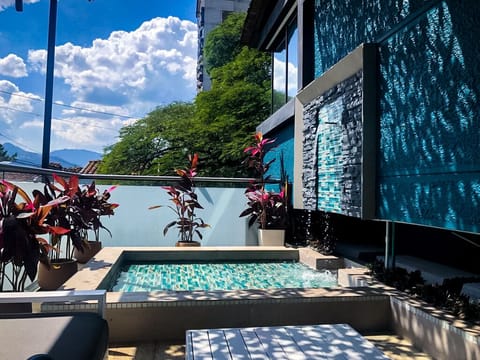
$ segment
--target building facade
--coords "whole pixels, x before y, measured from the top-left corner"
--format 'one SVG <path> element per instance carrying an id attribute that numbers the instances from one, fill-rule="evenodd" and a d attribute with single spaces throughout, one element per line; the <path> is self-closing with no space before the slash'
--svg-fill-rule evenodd
<path id="1" fill-rule="evenodd" d="M 249 9 L 242 37 L 243 43 L 272 53 L 274 58 L 272 108 L 274 113 L 258 128 L 271 137 L 279 137 L 282 141 L 276 153 L 294 154 L 289 166 L 293 179 L 295 208 L 325 211 L 353 217 L 424 225 L 469 232 L 480 232 L 480 70 L 477 59 L 480 52 L 480 43 L 476 40 L 480 32 L 480 3 L 475 0 L 454 1 L 450 0 L 407 1 L 401 0 L 356 0 L 345 2 L 330 0 L 277 1 L 253 0 Z"/>
<path id="2" fill-rule="evenodd" d="M 246 12 L 250 3 L 250 0 L 197 0 L 196 13 L 198 29 L 198 43 L 197 66 L 197 91 L 209 90 L 211 86 L 210 78 L 204 69 L 204 58 L 203 54 L 204 44 L 207 34 L 218 25 L 221 24 L 228 15 L 234 12 Z"/>

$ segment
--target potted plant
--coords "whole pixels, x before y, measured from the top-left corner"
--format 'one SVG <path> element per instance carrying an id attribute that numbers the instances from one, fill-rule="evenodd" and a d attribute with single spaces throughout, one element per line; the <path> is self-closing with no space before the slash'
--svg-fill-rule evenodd
<path id="1" fill-rule="evenodd" d="M 71 219 L 71 225 L 73 232 L 79 239 L 81 246 L 75 247 L 73 257 L 80 263 L 86 263 L 102 248 L 102 244 L 100 240 L 100 229 L 104 229 L 111 236 L 111 232 L 101 223 L 101 217 L 114 215 L 114 211 L 119 205 L 115 203 L 110 203 L 111 192 L 117 187 L 113 186 L 101 192 L 96 186 L 94 181 L 89 185 L 85 185 L 81 190 L 80 187 L 69 206 L 69 212 Z M 93 233 L 94 240 L 88 239 L 88 233 Z"/>
<path id="2" fill-rule="evenodd" d="M 78 176 L 71 176 L 68 180 L 54 174 L 54 183 L 47 181 L 43 193 L 36 191 L 36 196 L 43 202 L 48 202 L 60 198 L 67 197 L 68 201 L 64 202 L 60 206 L 54 207 L 45 220 L 50 224 L 69 229 L 67 234 L 53 234 L 50 238 L 51 248 L 49 252 L 50 266 L 40 264 L 38 280 L 41 289 L 55 290 L 77 271 L 77 265 L 76 254 L 84 254 L 89 247 L 86 233 L 91 229 L 97 236 L 100 228 L 105 228 L 100 221 L 100 216 L 113 214 L 113 210 L 119 205 L 107 203 L 114 186 L 102 194 L 96 189 L 94 181 L 91 185 L 80 188 Z M 80 261 L 89 261 L 81 258 Z M 95 240 L 99 240 L 98 235 Z"/>
<path id="3" fill-rule="evenodd" d="M 35 196 L 43 203 L 49 202 L 59 198 L 67 197 L 68 200 L 60 205 L 52 208 L 45 221 L 52 226 L 58 226 L 70 230 L 65 234 L 50 234 L 50 248 L 48 253 L 49 263 L 40 263 L 38 273 L 38 284 L 44 290 L 56 290 L 61 285 L 77 271 L 78 267 L 77 263 L 73 257 L 73 249 L 82 247 L 81 241 L 72 225 L 72 219 L 69 215 L 70 211 L 70 205 L 78 189 L 78 177 L 72 176 L 68 181 L 54 174 L 54 179 L 60 187 L 50 182 L 47 178 L 43 193 L 38 190 L 34 191 Z"/>
<path id="4" fill-rule="evenodd" d="M 270 179 L 270 175 L 267 174 L 269 167 L 275 160 L 275 158 L 265 163 L 264 158 L 267 146 L 275 142 L 275 139 L 264 138 L 261 132 L 255 133 L 255 143 L 251 146 L 245 148 L 244 152 L 248 155 L 244 162 L 258 174 L 258 181 L 249 184 L 245 192 L 247 199 L 247 208 L 240 215 L 240 217 L 249 216 L 249 227 L 256 223 L 259 225 L 259 244 L 270 246 L 284 246 L 287 209 L 287 181 L 282 186 L 281 191 L 277 192 L 267 190 L 266 186 Z"/>
<path id="5" fill-rule="evenodd" d="M 48 252 L 53 249 L 46 239 L 38 236 L 44 234 L 58 235 L 68 233 L 68 229 L 62 227 L 49 225 L 46 220 L 52 209 L 67 201 L 68 197 L 63 197 L 41 204 L 41 199 L 37 197 L 32 201 L 26 192 L 19 187 L 2 179 L 0 183 L 0 291 L 8 290 L 13 291 L 23 291 L 28 277 L 32 282 L 37 274 L 37 268 L 39 262 L 49 265 Z M 17 203 L 17 195 L 22 199 Z"/>
<path id="6" fill-rule="evenodd" d="M 174 204 L 168 206 L 178 217 L 166 225 L 163 231 L 164 237 L 170 228 L 177 227 L 179 238 L 175 246 L 200 246 L 199 242 L 194 240 L 195 235 L 201 240 L 203 237 L 199 229 L 206 228 L 210 226 L 196 215 L 196 209 L 204 209 L 198 201 L 198 197 L 195 191 L 194 178 L 197 174 L 198 154 L 189 155 L 189 166 L 184 169 L 176 169 L 176 173 L 181 177 L 177 185 L 164 187 L 170 197 L 170 201 Z M 161 205 L 149 207 L 151 209 L 161 207 Z"/>

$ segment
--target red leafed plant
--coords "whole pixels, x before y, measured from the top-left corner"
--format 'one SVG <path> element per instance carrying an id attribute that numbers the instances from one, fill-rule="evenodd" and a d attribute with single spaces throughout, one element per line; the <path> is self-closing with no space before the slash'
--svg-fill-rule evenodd
<path id="1" fill-rule="evenodd" d="M 253 168 L 256 172 L 258 176 L 258 181 L 249 184 L 245 192 L 247 199 L 247 207 L 240 215 L 240 217 L 249 216 L 249 224 L 250 226 L 257 222 L 261 229 L 284 229 L 286 226 L 286 184 L 282 188 L 280 192 L 266 191 L 266 184 L 270 179 L 270 175 L 267 174 L 271 164 L 275 161 L 275 158 L 265 163 L 264 159 L 267 145 L 273 144 L 275 139 L 264 138 L 260 131 L 254 135 L 255 141 L 253 145 L 245 148 L 244 153 L 249 154 L 244 161 L 249 168 Z"/>
<path id="2" fill-rule="evenodd" d="M 37 190 L 33 193 L 44 203 L 64 197 L 69 199 L 60 206 L 52 209 L 46 221 L 51 224 L 59 225 L 59 226 L 70 229 L 69 233 L 64 237 L 60 234 L 54 234 L 51 238 L 52 245 L 58 249 L 62 248 L 62 241 L 65 240 L 65 253 L 62 259 L 72 259 L 74 248 L 82 252 L 86 246 L 87 231 L 92 230 L 95 235 L 95 240 L 99 242 L 99 229 L 102 228 L 111 235 L 109 230 L 101 223 L 101 216 L 108 215 L 114 215 L 114 211 L 119 205 L 108 201 L 115 185 L 101 194 L 94 181 L 89 185 L 80 185 L 78 176 L 71 176 L 68 180 L 53 173 L 54 182 L 47 181 L 43 193 Z M 50 252 L 51 258 L 57 260 L 61 259 L 59 251 Z"/>
<path id="3" fill-rule="evenodd" d="M 201 240 L 203 237 L 199 229 L 206 228 L 210 226 L 195 214 L 197 209 L 203 209 L 198 200 L 198 197 L 195 191 L 194 178 L 197 174 L 198 154 L 189 155 L 189 166 L 184 169 L 175 169 L 176 173 L 180 176 L 179 182 L 175 185 L 163 187 L 167 192 L 173 205 L 167 205 L 178 217 L 166 225 L 163 231 L 164 237 L 170 228 L 177 227 L 180 242 L 193 242 L 195 234 Z M 149 207 L 151 209 L 161 207 L 161 205 Z"/>
<path id="4" fill-rule="evenodd" d="M 68 197 L 63 197 L 41 204 L 40 198 L 36 196 L 33 201 L 26 192 L 19 187 L 2 179 L 0 183 L 0 292 L 9 284 L 9 288 L 14 291 L 23 291 L 27 277 L 32 281 L 36 278 L 38 262 L 49 264 L 48 254 L 53 248 L 45 238 L 37 236 L 44 234 L 66 234 L 70 230 L 59 226 L 52 226 L 45 221 L 53 209 L 68 201 Z M 20 200 L 16 201 L 18 196 Z"/>

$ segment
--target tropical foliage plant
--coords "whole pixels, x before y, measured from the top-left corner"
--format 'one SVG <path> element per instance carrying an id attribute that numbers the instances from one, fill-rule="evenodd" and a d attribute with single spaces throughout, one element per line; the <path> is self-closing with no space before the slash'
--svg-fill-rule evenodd
<path id="1" fill-rule="evenodd" d="M 67 180 L 60 176 L 53 174 L 54 183 L 47 180 L 44 188 L 44 192 L 34 191 L 35 196 L 39 198 L 41 202 L 47 203 L 60 198 L 68 198 L 68 200 L 52 210 L 46 220 L 50 225 L 57 225 L 70 230 L 67 234 L 53 234 L 51 237 L 51 244 L 54 250 L 50 252 L 51 258 L 55 260 L 64 259 L 73 259 L 74 248 L 82 253 L 87 245 L 87 231 L 92 230 L 95 235 L 95 239 L 99 241 L 99 229 L 101 228 L 107 231 L 111 235 L 110 231 L 101 223 L 101 217 L 107 215 L 114 215 L 114 211 L 118 206 L 118 204 L 108 202 L 111 191 L 116 187 L 112 187 L 102 193 L 97 189 L 94 181 L 89 185 L 80 186 L 78 176 L 72 176 Z"/>
<path id="2" fill-rule="evenodd" d="M 268 170 L 275 159 L 265 162 L 265 155 L 267 146 L 274 143 L 275 139 L 264 138 L 260 131 L 254 135 L 255 140 L 254 144 L 245 148 L 244 153 L 248 154 L 244 162 L 248 167 L 254 169 L 258 175 L 258 180 L 249 184 L 245 192 L 247 199 L 247 207 L 240 215 L 240 217 L 249 216 L 249 224 L 250 226 L 257 222 L 261 229 L 283 229 L 286 227 L 287 203 L 286 195 L 287 187 L 287 182 L 284 183 L 280 192 L 268 191 L 265 187 L 271 179 L 271 176 L 267 174 Z"/>
<path id="3" fill-rule="evenodd" d="M 46 220 L 50 215 L 52 211 L 68 201 L 68 196 L 63 196 L 41 204 L 41 197 L 35 196 L 34 200 L 21 188 L 3 179 L 0 183 L 0 290 L 23 291 L 28 277 L 33 282 L 37 273 L 37 267 L 39 262 L 49 265 L 48 253 L 54 250 L 47 239 L 38 235 L 47 235 L 60 236 L 68 233 L 70 229 L 59 226 L 52 226 Z"/>
<path id="4" fill-rule="evenodd" d="M 170 228 L 177 227 L 180 242 L 193 242 L 196 235 L 201 241 L 203 237 L 200 229 L 209 227 L 209 224 L 205 223 L 201 218 L 196 215 L 196 209 L 203 209 L 198 200 L 198 197 L 195 191 L 194 177 L 197 175 L 198 154 L 189 155 L 189 166 L 184 169 L 176 169 L 176 173 L 181 177 L 176 185 L 163 187 L 167 192 L 170 198 L 171 204 L 167 206 L 177 215 L 176 219 L 167 224 L 163 231 L 165 237 Z M 149 207 L 151 209 L 161 207 L 161 205 Z"/>

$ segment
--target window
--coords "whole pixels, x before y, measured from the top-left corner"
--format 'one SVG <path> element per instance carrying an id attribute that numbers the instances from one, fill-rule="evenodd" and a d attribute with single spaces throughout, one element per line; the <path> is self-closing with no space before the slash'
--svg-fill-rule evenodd
<path id="1" fill-rule="evenodd" d="M 298 88 L 297 84 L 298 62 L 297 52 L 298 46 L 298 35 L 296 18 L 294 18 L 286 27 L 282 34 L 283 36 L 279 39 L 279 43 L 273 55 L 272 90 L 272 112 L 274 112 L 296 95 Z"/>

